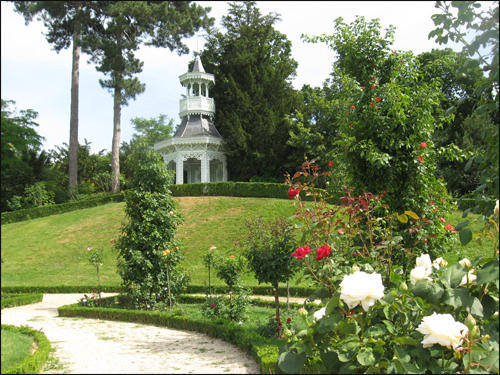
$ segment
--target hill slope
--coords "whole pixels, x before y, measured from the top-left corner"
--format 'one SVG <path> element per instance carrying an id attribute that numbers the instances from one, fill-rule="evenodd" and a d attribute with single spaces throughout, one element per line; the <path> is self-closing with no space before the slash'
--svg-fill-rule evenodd
<path id="1" fill-rule="evenodd" d="M 1 239 L 3 265 L 2 263 L 1 282 L 3 286 L 20 285 L 97 285 L 96 271 L 88 264 L 86 251 L 88 247 L 102 248 L 105 253 L 104 265 L 101 271 L 101 285 L 118 285 L 122 281 L 116 270 L 116 261 L 117 253 L 113 249 L 112 239 L 119 236 L 121 224 L 124 218 L 124 203 L 101 206 L 23 222 L 3 225 Z M 185 267 L 192 271 L 191 284 L 201 285 L 208 280 L 208 274 L 200 259 L 201 254 L 213 246 L 223 249 L 234 249 L 235 254 L 242 250 L 233 243 L 246 236 L 245 220 L 261 215 L 267 220 L 280 216 L 291 217 L 294 212 L 293 202 L 289 200 L 253 198 L 215 197 L 180 197 L 176 199 L 180 204 L 185 221 L 178 231 L 178 236 L 186 255 Z M 252 275 L 246 275 L 243 282 L 247 285 L 258 285 Z M 212 276 L 212 284 L 224 285 L 222 281 Z"/>

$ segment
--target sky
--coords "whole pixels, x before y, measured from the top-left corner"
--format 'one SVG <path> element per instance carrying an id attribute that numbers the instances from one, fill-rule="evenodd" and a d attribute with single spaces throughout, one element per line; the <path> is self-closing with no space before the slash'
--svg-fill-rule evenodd
<path id="1" fill-rule="evenodd" d="M 356 15 L 364 16 L 367 21 L 378 18 L 383 29 L 393 24 L 396 28 L 392 50 L 411 51 L 416 55 L 436 49 L 452 48 L 457 51 L 461 51 L 461 46 L 451 43 L 441 46 L 427 36 L 435 27 L 430 16 L 440 12 L 433 1 L 358 1 L 354 2 L 294 1 L 256 1 L 261 14 L 278 13 L 282 21 L 275 24 L 275 28 L 286 35 L 292 43 L 292 56 L 298 63 L 297 75 L 292 82 L 294 88 L 299 89 L 305 84 L 319 87 L 330 74 L 335 52 L 322 43 L 304 43 L 300 35 L 332 35 L 334 31 L 334 20 L 341 16 L 347 24 L 355 20 Z M 41 21 L 34 20 L 26 27 L 23 17 L 15 12 L 13 3 L 1 1 L 1 96 L 3 100 L 12 100 L 17 103 L 11 109 L 32 109 L 38 113 L 36 131 L 45 138 L 43 147 L 46 151 L 69 142 L 71 70 L 72 61 L 71 48 L 62 51 L 58 54 L 46 40 L 43 34 L 46 30 Z M 121 141 L 129 142 L 134 132 L 130 119 L 138 117 L 149 119 L 164 114 L 173 119 L 175 125 L 179 124 L 179 101 L 185 90 L 179 82 L 179 76 L 188 71 L 188 64 L 193 58 L 193 52 L 203 49 L 204 38 L 196 35 L 184 41 L 190 49 L 190 54 L 180 56 L 167 48 L 143 47 L 135 54 L 144 62 L 143 72 L 136 75 L 141 82 L 146 84 L 146 91 L 121 109 Z M 105 89 L 101 88 L 98 81 L 107 77 L 95 70 L 95 65 L 87 63 L 89 56 L 81 53 L 80 63 L 79 120 L 79 143 L 90 142 L 91 153 L 96 153 L 104 149 L 111 151 L 113 127 L 113 96 Z M 228 3 L 220 1 L 198 1 L 204 7 L 213 7 L 209 15 L 215 18 L 215 26 L 220 27 L 221 18 L 229 9 Z M 486 11 L 492 2 L 481 2 Z"/>

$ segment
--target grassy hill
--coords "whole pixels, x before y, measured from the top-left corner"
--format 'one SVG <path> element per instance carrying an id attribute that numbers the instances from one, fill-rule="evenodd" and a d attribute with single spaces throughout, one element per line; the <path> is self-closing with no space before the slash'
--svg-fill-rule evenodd
<path id="1" fill-rule="evenodd" d="M 118 237 L 124 216 L 125 203 L 105 205 L 23 222 L 2 225 L 1 243 L 3 260 L 1 278 L 2 286 L 27 285 L 95 285 L 97 280 L 95 270 L 87 263 L 87 247 L 102 248 L 105 253 L 104 266 L 101 270 L 101 284 L 106 285 L 118 285 L 122 281 L 116 270 L 117 253 L 113 247 L 112 239 Z M 253 198 L 213 197 L 181 197 L 176 199 L 180 204 L 185 221 L 178 231 L 178 236 L 186 256 L 185 266 L 192 271 L 191 284 L 202 285 L 208 278 L 208 273 L 200 258 L 201 254 L 212 246 L 222 249 L 234 249 L 235 254 L 242 250 L 233 243 L 246 235 L 245 220 L 262 215 L 264 219 L 271 219 L 277 216 L 292 216 L 294 212 L 293 202 L 289 200 Z M 246 275 L 244 280 L 246 285 L 258 285 L 252 275 Z M 212 277 L 213 284 L 224 285 L 222 281 Z"/>
<path id="2" fill-rule="evenodd" d="M 105 253 L 104 266 L 101 270 L 101 285 L 119 285 L 122 281 L 116 270 L 117 253 L 113 248 L 112 239 L 118 237 L 123 219 L 125 203 L 117 203 L 21 222 L 1 226 L 2 265 L 1 282 L 2 286 L 16 286 L 97 285 L 96 271 L 87 262 L 87 247 L 94 247 L 103 249 Z M 191 272 L 191 285 L 201 285 L 208 280 L 208 274 L 199 257 L 212 246 L 225 250 L 230 250 L 236 254 L 242 249 L 233 243 L 247 235 L 245 220 L 262 215 L 265 220 L 273 219 L 278 216 L 291 217 L 294 212 L 293 200 L 256 198 L 211 197 L 181 197 L 175 198 L 180 204 L 185 221 L 178 231 L 179 239 L 186 254 L 186 266 Z M 449 261 L 455 261 L 464 256 L 474 259 L 477 255 L 484 254 L 490 256 L 491 241 L 483 241 L 483 248 L 471 243 L 465 249 L 464 255 L 460 253 L 462 248 L 458 241 L 456 250 L 445 258 Z M 461 212 L 456 212 L 447 221 L 455 225 L 462 221 Z M 244 284 L 251 286 L 258 284 L 252 275 L 246 275 L 243 280 Z M 212 285 L 224 285 L 222 281 L 212 276 Z M 472 231 L 477 231 L 481 228 L 477 224 Z"/>

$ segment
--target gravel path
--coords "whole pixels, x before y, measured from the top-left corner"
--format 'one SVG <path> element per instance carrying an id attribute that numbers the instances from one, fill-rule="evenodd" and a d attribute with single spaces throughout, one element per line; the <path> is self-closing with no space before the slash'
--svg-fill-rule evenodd
<path id="1" fill-rule="evenodd" d="M 55 351 L 42 373 L 134 373 L 203 374 L 242 373 L 246 374 L 259 373 L 259 368 L 256 362 L 239 348 L 222 340 L 210 337 L 200 333 L 132 323 L 92 319 L 59 317 L 57 311 L 60 306 L 76 303 L 81 294 L 45 294 L 42 302 L 30 305 L 1 309 L 1 324 L 27 325 L 45 333 Z M 102 293 L 105 297 L 113 294 Z"/>

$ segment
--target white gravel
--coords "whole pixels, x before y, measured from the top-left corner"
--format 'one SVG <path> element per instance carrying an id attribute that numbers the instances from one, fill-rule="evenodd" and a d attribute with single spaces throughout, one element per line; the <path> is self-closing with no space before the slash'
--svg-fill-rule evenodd
<path id="1" fill-rule="evenodd" d="M 141 324 L 91 319 L 59 317 L 56 309 L 61 306 L 76 303 L 81 294 L 46 294 L 40 303 L 10 308 L 1 310 L 1 324 L 27 325 L 45 333 L 55 351 L 52 355 L 62 366 L 46 366 L 42 373 L 133 373 L 200 374 L 207 373 L 211 374 L 234 373 L 251 374 L 260 372 L 257 363 L 239 348 L 222 340 L 199 333 Z M 103 296 L 115 295 L 103 293 Z"/>

